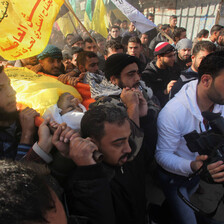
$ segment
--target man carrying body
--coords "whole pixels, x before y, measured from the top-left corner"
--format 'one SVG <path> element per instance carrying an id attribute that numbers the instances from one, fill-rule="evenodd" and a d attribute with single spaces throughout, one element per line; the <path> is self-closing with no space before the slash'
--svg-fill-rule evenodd
<path id="1" fill-rule="evenodd" d="M 77 166 L 69 179 L 67 191 L 68 207 L 71 215 L 88 216 L 90 223 L 105 224 L 137 223 L 141 224 L 145 224 L 145 193 L 144 172 L 144 152 L 143 148 L 139 151 L 142 139 L 142 134 L 140 130 L 133 122 L 128 119 L 127 113 L 123 110 L 111 104 L 110 106 L 103 105 L 95 107 L 86 112 L 81 122 L 81 129 L 82 137 L 77 137 L 71 140 L 70 145 L 70 157 Z M 100 151 L 104 157 L 102 163 L 97 163 L 93 158 L 93 151 Z M 132 98 L 133 107 L 139 108 L 137 98 Z M 148 113 L 146 108 L 144 113 Z M 133 96 L 138 97 L 135 94 Z"/>
<path id="2" fill-rule="evenodd" d="M 5 73 L 3 68 L 1 65 L 0 70 L 0 93 L 1 97 L 0 110 L 0 159 L 6 158 L 15 159 L 19 159 L 25 155 L 30 148 L 34 142 L 34 138 L 36 133 L 36 130 L 34 122 L 35 117 L 39 115 L 36 111 L 30 108 L 26 108 L 20 112 L 17 111 L 16 104 L 16 93 L 13 89 L 10 83 L 9 79 Z"/>
<path id="3" fill-rule="evenodd" d="M 184 224 L 186 223 L 197 224 L 193 210 L 185 204 L 177 194 L 177 189 L 187 178 L 191 174 L 199 169 L 203 163 L 208 157 L 204 155 L 198 156 L 198 153 L 192 152 L 188 149 L 184 136 L 189 133 L 195 130 L 199 133 L 206 131 L 206 125 L 201 113 L 205 111 L 208 111 L 216 113 L 221 113 L 221 116 L 224 116 L 224 88 L 223 84 L 224 76 L 224 56 L 219 56 L 216 52 L 203 59 L 198 70 L 198 80 L 187 83 L 175 97 L 170 101 L 167 104 L 160 113 L 158 119 L 158 139 L 156 153 L 156 160 L 159 165 L 158 174 L 165 196 L 173 215 L 172 223 Z M 192 179 L 189 183 L 187 187 L 182 187 L 184 196 L 189 200 L 189 197 L 197 190 L 199 179 Z M 219 182 L 223 181 L 222 177 L 219 179 L 222 174 L 216 172 L 224 169 L 223 162 L 219 162 L 215 163 L 216 169 L 215 181 Z"/>

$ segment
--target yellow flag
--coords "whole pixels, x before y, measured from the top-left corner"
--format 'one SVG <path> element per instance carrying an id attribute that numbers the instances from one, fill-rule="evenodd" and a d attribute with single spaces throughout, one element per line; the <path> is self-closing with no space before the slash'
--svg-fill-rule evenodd
<path id="1" fill-rule="evenodd" d="M 68 12 L 57 20 L 57 23 L 60 28 L 61 31 L 66 38 L 67 34 L 73 33 L 75 31 L 75 27 L 78 27 L 79 23 L 78 22 L 71 13 L 72 12 Z"/>
<path id="2" fill-rule="evenodd" d="M 49 40 L 53 24 L 62 4 L 64 3 L 64 0 L 0 0 L 0 28 L 1 32 L 0 39 L 0 55 L 4 58 L 8 60 L 14 60 L 26 58 L 33 56 L 38 54 L 44 50 Z"/>
<path id="3" fill-rule="evenodd" d="M 5 72 L 11 80 L 11 84 L 13 88 L 16 92 L 16 97 L 17 103 L 21 103 L 34 109 L 38 111 L 42 116 L 47 108 L 57 103 L 59 97 L 62 93 L 67 92 L 71 93 L 75 97 L 82 101 L 82 98 L 78 91 L 72 86 L 66 85 L 54 78 L 36 73 L 26 68 L 12 67 L 14 68 L 9 68 L 5 69 Z"/>
<path id="4" fill-rule="evenodd" d="M 108 34 L 106 23 L 107 23 L 106 19 L 107 11 L 105 6 L 103 0 L 97 0 L 96 3 L 93 15 L 92 22 L 92 29 L 97 32 L 101 34 L 104 38 L 107 38 Z"/>

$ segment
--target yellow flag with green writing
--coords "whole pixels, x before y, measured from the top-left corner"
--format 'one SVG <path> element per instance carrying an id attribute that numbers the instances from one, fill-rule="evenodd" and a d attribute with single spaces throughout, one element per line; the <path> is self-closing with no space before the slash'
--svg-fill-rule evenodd
<path id="1" fill-rule="evenodd" d="M 107 27 L 107 11 L 105 6 L 103 0 L 97 0 L 96 3 L 93 15 L 92 22 L 92 29 L 103 36 L 105 38 L 107 38 L 108 34 Z"/>
<path id="2" fill-rule="evenodd" d="M 38 54 L 44 50 L 49 40 L 53 24 L 56 17 L 61 7 L 65 0 L 0 0 L 0 28 L 1 32 L 0 39 L 0 55 L 4 58 L 8 60 L 14 60 L 26 58 L 33 56 Z"/>

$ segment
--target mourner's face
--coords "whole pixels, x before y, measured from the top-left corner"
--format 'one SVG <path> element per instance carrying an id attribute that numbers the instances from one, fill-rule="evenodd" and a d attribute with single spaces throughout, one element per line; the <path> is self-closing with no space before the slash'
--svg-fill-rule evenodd
<path id="1" fill-rule="evenodd" d="M 134 63 L 127 65 L 121 72 L 120 77 L 119 79 L 114 77 L 113 75 L 111 78 L 111 82 L 116 85 L 117 85 L 121 88 L 129 87 L 130 88 L 138 88 L 139 86 L 140 77 L 138 65 L 135 63 Z"/>
<path id="2" fill-rule="evenodd" d="M 14 89 L 13 89 L 11 85 L 10 80 L 3 70 L 0 74 L 0 108 L 0 112 L 4 112 L 3 111 L 7 113 L 11 113 L 16 111 L 16 93 Z"/>
<path id="3" fill-rule="evenodd" d="M 173 67 L 175 60 L 175 52 L 173 51 L 171 52 L 166 54 L 162 56 L 161 57 L 162 64 L 166 66 L 167 67 Z"/>
<path id="4" fill-rule="evenodd" d="M 105 162 L 111 165 L 120 166 L 124 164 L 127 160 L 128 159 L 128 155 L 131 153 L 131 149 L 129 143 L 129 138 L 131 134 L 130 124 L 128 120 L 126 118 L 124 122 L 125 123 L 118 125 L 120 124 L 105 122 L 104 125 L 104 130 L 105 134 L 104 135 L 98 143 L 96 143 L 99 148 L 99 150 L 103 153 L 104 157 L 104 162 Z"/>
<path id="5" fill-rule="evenodd" d="M 97 48 L 96 44 L 92 42 L 93 43 L 85 42 L 84 50 L 87 51 L 91 51 L 95 53 L 97 53 Z"/>
<path id="6" fill-rule="evenodd" d="M 117 38 L 120 34 L 120 30 L 117 28 L 112 28 L 111 32 L 111 36 L 114 38 Z"/>
<path id="7" fill-rule="evenodd" d="M 196 56 L 192 55 L 192 65 L 195 70 L 198 71 L 198 69 L 203 58 L 204 58 L 209 54 L 213 52 L 209 52 L 205 50 L 201 50 L 201 52 L 200 50 Z"/>
<path id="8" fill-rule="evenodd" d="M 186 49 L 182 49 L 178 51 L 178 55 L 181 60 L 183 60 L 183 61 L 188 59 L 191 55 L 191 48 L 184 48 Z"/>
<path id="9" fill-rule="evenodd" d="M 48 74 L 57 76 L 63 73 L 62 72 L 61 70 L 62 68 L 62 60 L 57 58 L 54 58 L 48 57 L 46 58 L 45 58 L 41 60 L 39 60 L 40 63 L 43 68 L 44 72 Z"/>
<path id="10" fill-rule="evenodd" d="M 128 44 L 127 53 L 132 56 L 134 56 L 138 58 L 139 58 L 141 50 L 141 47 L 139 43 L 129 42 Z"/>
<path id="11" fill-rule="evenodd" d="M 86 71 L 90 72 L 91 73 L 98 73 L 99 67 L 99 59 L 96 57 L 91 57 L 93 58 L 86 57 L 86 61 L 85 66 Z"/>
<path id="12" fill-rule="evenodd" d="M 220 71 L 218 76 L 214 79 L 212 79 L 212 81 L 208 90 L 207 96 L 213 103 L 217 104 L 224 105 L 224 69 Z"/>

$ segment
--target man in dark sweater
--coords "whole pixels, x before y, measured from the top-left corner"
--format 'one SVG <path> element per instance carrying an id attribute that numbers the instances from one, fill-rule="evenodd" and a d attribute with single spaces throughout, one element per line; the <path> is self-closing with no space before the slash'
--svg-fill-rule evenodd
<path id="1" fill-rule="evenodd" d="M 191 66 L 192 62 L 191 61 L 191 57 L 192 41 L 186 38 L 179 41 L 178 42 L 176 46 L 177 52 L 175 60 L 175 66 L 179 74 L 183 71 L 187 69 Z"/>
<path id="2" fill-rule="evenodd" d="M 177 80 L 177 76 L 176 72 L 173 68 L 173 67 L 175 60 L 175 56 L 174 47 L 167 42 L 162 42 L 157 45 L 155 49 L 154 54 L 156 56 L 156 60 L 149 63 L 147 65 L 144 72 L 142 74 L 142 79 L 146 84 L 148 86 L 152 88 L 154 94 L 159 100 L 162 107 L 165 105 L 168 100 L 169 93 L 173 85 L 176 81 L 174 80 Z"/>

